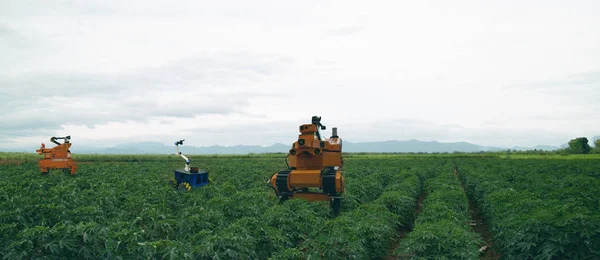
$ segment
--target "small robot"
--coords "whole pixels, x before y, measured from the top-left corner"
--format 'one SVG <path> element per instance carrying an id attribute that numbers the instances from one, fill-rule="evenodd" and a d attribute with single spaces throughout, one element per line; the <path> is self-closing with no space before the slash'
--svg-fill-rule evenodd
<path id="1" fill-rule="evenodd" d="M 185 160 L 185 164 L 183 169 L 176 169 L 174 172 L 174 177 L 170 181 L 172 185 L 176 188 L 183 190 L 189 191 L 194 188 L 199 188 L 208 185 L 210 181 L 208 171 L 200 169 L 198 167 L 190 166 L 190 160 L 184 155 L 179 151 L 179 145 L 183 145 L 184 139 L 175 142 L 176 150 L 177 154 Z"/>
<path id="2" fill-rule="evenodd" d="M 267 185 L 275 190 L 275 195 L 279 197 L 281 202 L 291 198 L 299 198 L 311 201 L 329 201 L 333 212 L 336 216 L 341 211 L 341 202 L 344 192 L 343 162 L 342 153 L 342 139 L 338 136 L 336 127 L 332 128 L 332 134 L 330 138 L 324 137 L 320 130 L 326 130 L 326 126 L 321 124 L 321 117 L 313 116 L 310 124 L 304 124 L 299 127 L 300 134 L 296 142 L 294 142 L 285 161 L 288 165 L 288 169 L 274 173 L 271 178 L 267 181 Z M 289 157 L 289 164 L 287 161 Z"/>
<path id="3" fill-rule="evenodd" d="M 71 136 L 67 136 L 63 137 L 51 137 L 50 141 L 57 145 L 52 148 L 47 148 L 43 142 L 40 148 L 35 151 L 39 154 L 44 156 L 39 162 L 39 167 L 42 175 L 48 175 L 49 170 L 56 169 L 62 170 L 71 174 L 72 175 L 76 175 L 77 166 L 75 162 L 71 157 L 71 153 L 70 149 L 71 145 L 70 140 Z M 65 141 L 61 144 L 56 140 L 62 140 Z"/>

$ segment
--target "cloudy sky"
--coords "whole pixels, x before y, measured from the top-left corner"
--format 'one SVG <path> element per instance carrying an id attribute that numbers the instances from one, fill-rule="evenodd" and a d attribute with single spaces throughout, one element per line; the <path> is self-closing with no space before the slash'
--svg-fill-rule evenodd
<path id="1" fill-rule="evenodd" d="M 71 135 L 74 145 L 107 146 L 125 142 L 154 141 L 168 144 L 185 137 L 191 146 L 290 143 L 296 139 L 298 125 L 309 122 L 312 115 L 320 115 L 328 128 L 337 126 L 342 139 L 354 142 L 409 139 L 468 142 L 505 147 L 542 144 L 559 145 L 574 137 L 600 135 L 600 103 L 600 0 L 558 1 L 554 0 L 500 1 L 308 1 L 249 1 L 65 0 L 59 1 L 1 0 L 0 8 L 0 148 L 36 147 L 51 136 Z"/>

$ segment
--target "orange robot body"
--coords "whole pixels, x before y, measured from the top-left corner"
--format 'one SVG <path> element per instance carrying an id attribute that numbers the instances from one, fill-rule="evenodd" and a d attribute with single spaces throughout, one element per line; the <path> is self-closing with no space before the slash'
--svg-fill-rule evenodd
<path id="1" fill-rule="evenodd" d="M 337 136 L 337 129 L 333 127 L 333 132 L 331 137 L 325 140 L 319 131 L 327 128 L 320 123 L 320 117 L 312 116 L 312 124 L 304 124 L 300 126 L 300 134 L 297 141 L 293 143 L 288 155 L 289 161 L 289 169 L 278 172 L 273 175 L 268 182 L 274 189 L 277 196 L 280 196 L 282 201 L 287 199 L 296 197 L 312 201 L 330 201 L 331 205 L 335 212 L 338 212 L 341 206 L 341 200 L 344 188 L 342 149 L 342 139 Z"/>
<path id="2" fill-rule="evenodd" d="M 72 144 L 68 141 L 70 141 L 70 136 L 64 137 L 53 137 L 49 140 L 58 145 L 52 148 L 46 148 L 42 142 L 40 149 L 35 150 L 38 154 L 43 155 L 43 159 L 39 160 L 39 167 L 42 174 L 46 174 L 52 169 L 58 169 L 69 170 L 71 175 L 75 175 L 77 168 L 75 161 L 71 157 L 71 153 L 69 149 Z M 60 139 L 64 139 L 64 144 L 56 141 Z"/>

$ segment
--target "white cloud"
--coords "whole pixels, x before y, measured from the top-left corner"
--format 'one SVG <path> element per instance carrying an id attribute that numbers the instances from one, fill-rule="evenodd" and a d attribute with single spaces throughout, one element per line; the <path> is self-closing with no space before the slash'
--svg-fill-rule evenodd
<path id="1" fill-rule="evenodd" d="M 178 1 L 167 4 L 161 1 L 65 1 L 53 2 L 25 0 L 0 2 L 0 115 L 0 148 L 38 144 L 37 137 L 72 134 L 74 140 L 92 144 L 151 139 L 166 143 L 185 134 L 191 145 L 288 143 L 295 138 L 297 125 L 307 122 L 312 115 L 321 115 L 326 124 L 339 126 L 343 138 L 354 141 L 421 139 L 447 141 L 467 141 L 496 146 L 561 144 L 576 136 L 597 134 L 599 89 L 600 53 L 600 19 L 594 13 L 600 6 L 596 1 L 561 2 L 557 1 L 455 1 L 451 2 L 379 1 L 372 2 L 348 1 L 224 1 L 220 2 Z"/>

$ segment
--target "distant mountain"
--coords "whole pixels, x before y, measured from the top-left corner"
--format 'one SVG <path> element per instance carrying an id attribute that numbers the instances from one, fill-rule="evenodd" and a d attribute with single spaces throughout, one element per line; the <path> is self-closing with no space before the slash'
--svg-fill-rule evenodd
<path id="1" fill-rule="evenodd" d="M 407 141 L 395 141 L 397 140 L 378 142 L 362 142 L 360 143 L 344 142 L 343 149 L 346 152 L 426 152 L 430 153 L 437 152 L 468 152 L 491 151 L 505 150 L 501 148 L 489 147 L 485 147 L 465 142 L 442 143 L 435 141 L 421 141 L 412 139 Z"/>
<path id="2" fill-rule="evenodd" d="M 530 150 L 556 150 L 564 147 L 563 146 L 539 145 L 532 147 L 515 146 L 511 148 L 505 147 L 494 147 L 482 146 L 466 142 L 453 142 L 421 141 L 412 139 L 405 141 L 399 141 L 395 140 L 372 142 L 355 142 L 344 141 L 343 146 L 344 152 L 380 152 L 384 153 L 405 152 L 416 152 L 438 153 L 494 151 L 505 151 L 509 149 L 521 151 Z M 75 153 L 88 154 L 173 154 L 177 151 L 174 145 L 167 145 L 155 142 L 140 142 L 136 143 L 126 143 L 118 144 L 112 147 L 103 148 L 80 146 L 79 145 L 73 146 L 71 150 Z M 261 153 L 287 153 L 291 147 L 291 144 L 284 144 L 279 143 L 268 146 L 248 145 L 225 146 L 215 145 L 202 147 L 188 146 L 186 145 L 180 146 L 180 151 L 186 154 L 238 154 Z M 1 149 L 2 151 L 19 152 L 34 152 L 35 148 L 27 149 L 19 148 L 17 149 Z M 591 140 L 600 139 L 600 136 L 596 136 Z"/>
<path id="3" fill-rule="evenodd" d="M 356 143 L 344 141 L 343 146 L 344 152 L 382 152 L 386 153 L 401 152 L 425 152 L 430 153 L 437 152 L 441 153 L 446 152 L 468 152 L 491 151 L 498 151 L 507 150 L 507 148 L 491 147 L 481 146 L 465 142 L 453 142 L 445 143 L 434 141 L 421 141 L 413 139 L 406 141 L 398 141 L 364 142 Z M 165 145 L 160 143 L 150 142 L 142 142 L 138 143 L 125 143 L 106 148 L 74 147 L 72 152 L 86 154 L 92 153 L 99 154 L 173 154 L 177 151 L 174 145 Z M 270 146 L 254 146 L 248 145 L 222 146 L 218 145 L 201 147 L 189 146 L 184 145 L 180 147 L 180 151 L 185 154 L 238 154 L 261 153 L 287 153 L 291 147 L 291 144 L 287 145 L 278 143 Z"/>
<path id="4" fill-rule="evenodd" d="M 75 147 L 72 149 L 74 153 L 91 154 L 91 153 L 98 154 L 176 154 L 176 147 L 173 145 L 165 145 L 160 143 L 150 142 L 142 142 L 140 143 L 127 143 L 119 144 L 113 147 L 103 148 L 80 147 L 76 149 Z M 288 152 L 292 145 L 275 144 L 270 146 L 251 146 L 247 145 L 225 146 L 216 145 L 203 147 L 189 146 L 184 145 L 179 147 L 180 152 L 187 154 L 238 154 L 261 153 L 265 153 Z"/>

